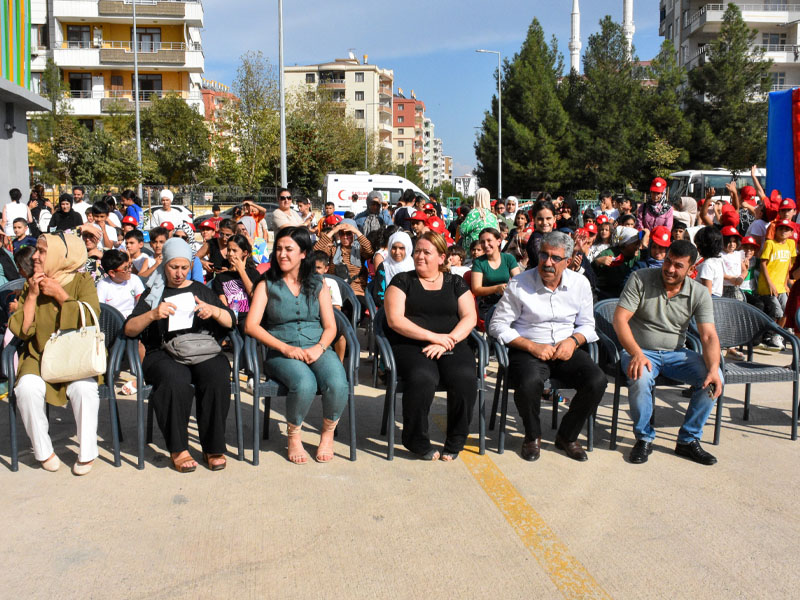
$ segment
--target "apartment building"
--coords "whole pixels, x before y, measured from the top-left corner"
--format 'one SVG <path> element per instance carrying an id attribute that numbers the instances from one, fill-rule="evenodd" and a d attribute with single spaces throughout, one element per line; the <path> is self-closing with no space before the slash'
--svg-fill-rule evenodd
<path id="1" fill-rule="evenodd" d="M 772 0 L 733 2 L 741 9 L 743 18 L 751 28 L 758 31 L 755 46 L 764 49 L 765 57 L 773 60 L 771 71 L 774 90 L 786 89 L 800 85 L 800 4 L 788 2 L 776 2 Z M 727 2 L 710 4 L 702 0 L 659 0 L 660 16 L 659 34 L 674 43 L 678 63 L 690 70 L 705 63 L 709 56 L 708 44 L 720 31 Z"/>
<path id="2" fill-rule="evenodd" d="M 416 98 L 412 89 L 410 98 L 405 98 L 401 88 L 393 98 L 393 145 L 392 162 L 398 165 L 413 164 L 421 168 L 423 167 L 424 154 L 423 145 L 423 123 L 425 108 L 425 104 Z"/>
<path id="3" fill-rule="evenodd" d="M 237 98 L 230 90 L 229 86 L 215 81 L 203 78 L 201 92 L 204 111 L 204 117 L 212 131 L 216 131 L 216 124 L 220 119 L 225 105 Z"/>
<path id="4" fill-rule="evenodd" d="M 392 70 L 382 68 L 368 63 L 368 56 L 364 54 L 362 63 L 351 52 L 348 58 L 336 59 L 332 62 L 301 66 L 296 65 L 284 67 L 284 75 L 286 90 L 290 93 L 299 91 L 313 97 L 319 89 L 331 94 L 331 100 L 342 105 L 347 114 L 355 119 L 357 126 L 365 128 L 369 134 L 377 138 L 379 149 L 391 153 L 393 129 L 392 124 L 392 100 L 394 75 Z"/>
<path id="5" fill-rule="evenodd" d="M 453 156 L 444 155 L 443 158 L 443 181 L 452 183 L 453 175 L 452 176 L 453 160 Z"/>
<path id="6" fill-rule="evenodd" d="M 130 0 L 31 0 L 32 34 L 32 89 L 38 91 L 47 58 L 51 58 L 60 69 L 69 88 L 71 111 L 88 126 L 112 110 L 134 110 L 134 43 L 138 56 L 138 78 L 140 103 L 146 106 L 153 98 L 175 93 L 202 114 L 203 102 L 201 91 L 204 58 L 201 41 L 204 14 L 202 0 L 149 0 L 136 2 L 137 32 L 134 41 L 132 6 Z"/>

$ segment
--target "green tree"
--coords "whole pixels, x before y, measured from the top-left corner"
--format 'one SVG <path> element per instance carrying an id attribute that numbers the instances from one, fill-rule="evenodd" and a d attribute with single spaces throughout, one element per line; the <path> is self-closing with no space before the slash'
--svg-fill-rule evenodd
<path id="1" fill-rule="evenodd" d="M 568 164 L 561 151 L 567 135 L 569 119 L 560 102 L 557 90 L 559 75 L 563 70 L 563 58 L 558 51 L 555 37 L 548 46 L 540 22 L 535 18 L 529 27 L 527 36 L 519 52 L 509 61 L 505 61 L 502 80 L 503 108 L 503 181 L 505 189 L 522 190 L 560 187 L 568 175 Z M 497 98 L 493 97 L 491 110 L 485 113 L 481 131 L 475 144 L 475 149 L 478 165 L 476 170 L 481 184 L 495 194 L 497 179 Z"/>
<path id="2" fill-rule="evenodd" d="M 177 95 L 169 95 L 162 98 L 154 98 L 150 106 L 141 111 L 141 128 L 143 159 L 145 153 L 158 165 L 159 179 L 165 183 L 172 185 L 177 184 L 194 183 L 198 175 L 207 167 L 211 148 L 208 131 L 202 116 Z"/>
<path id="3" fill-rule="evenodd" d="M 723 166 L 733 171 L 743 171 L 753 164 L 761 163 L 765 160 L 767 112 L 766 96 L 771 86 L 769 71 L 773 61 L 764 59 L 763 50 L 754 45 L 758 33 L 747 26 L 737 5 L 728 3 L 719 35 L 707 45 L 706 63 L 690 71 L 689 80 L 695 97 L 689 106 L 695 126 L 695 134 L 692 145 L 692 162 L 698 166 Z"/>

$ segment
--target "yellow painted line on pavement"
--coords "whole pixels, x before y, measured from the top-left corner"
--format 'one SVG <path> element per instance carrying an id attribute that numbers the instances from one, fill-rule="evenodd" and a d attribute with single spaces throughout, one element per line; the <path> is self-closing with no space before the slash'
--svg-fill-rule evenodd
<path id="1" fill-rule="evenodd" d="M 609 595 L 589 573 L 580 561 L 572 555 L 567 547 L 505 476 L 488 454 L 479 455 L 477 446 L 468 445 L 460 456 L 471 473 L 486 493 L 492 500 L 527 548 L 564 597 L 570 599 L 604 598 L 610 599 Z M 446 430 L 446 418 L 442 415 L 435 415 L 434 420 L 442 430 Z"/>

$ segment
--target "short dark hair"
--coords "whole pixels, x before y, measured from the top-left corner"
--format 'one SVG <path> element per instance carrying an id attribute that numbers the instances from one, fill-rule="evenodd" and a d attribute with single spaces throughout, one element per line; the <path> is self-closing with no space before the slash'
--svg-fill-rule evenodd
<path id="1" fill-rule="evenodd" d="M 218 231 L 224 228 L 234 232 L 236 231 L 237 223 L 232 219 L 223 219 L 219 224 Z"/>
<path id="2" fill-rule="evenodd" d="M 106 214 L 106 215 L 110 213 L 110 209 L 108 204 L 105 200 L 100 200 L 93 203 L 92 208 L 92 214 L 96 216 L 99 215 Z"/>
<path id="3" fill-rule="evenodd" d="M 556 213 L 556 209 L 551 200 L 547 199 L 540 199 L 535 202 L 532 208 L 532 213 L 534 217 L 543 210 L 549 210 L 555 217 Z"/>
<path id="4" fill-rule="evenodd" d="M 12 188 L 9 192 L 10 197 L 12 201 L 17 202 L 21 199 L 22 195 L 21 191 L 17 188 Z"/>
<path id="5" fill-rule="evenodd" d="M 289 192 L 291 196 L 292 195 L 289 189 L 284 187 L 280 187 L 277 191 L 277 196 L 280 197 L 280 195 L 284 192 Z"/>
<path id="6" fill-rule="evenodd" d="M 125 240 L 129 239 L 134 238 L 139 242 L 143 243 L 144 239 L 142 231 L 137 229 L 133 229 L 124 234 L 124 238 Z"/>
<path id="7" fill-rule="evenodd" d="M 346 211 L 344 214 L 344 218 L 347 219 L 353 219 L 355 218 L 355 214 L 351 211 Z"/>
<path id="8" fill-rule="evenodd" d="M 325 203 L 326 208 L 328 206 L 334 206 L 335 208 L 335 203 L 329 201 Z"/>
<path id="9" fill-rule="evenodd" d="M 490 227 L 486 227 L 481 230 L 479 234 L 478 239 L 484 234 L 488 233 L 492 235 L 495 239 L 499 240 L 503 237 L 500 232 L 497 228 Z"/>
<path id="10" fill-rule="evenodd" d="M 26 225 L 26 227 L 28 223 L 27 219 L 26 219 L 22 217 L 18 217 L 14 219 L 13 220 L 12 224 L 17 224 L 15 223 L 20 222 Z"/>
<path id="11" fill-rule="evenodd" d="M 149 234 L 151 240 L 160 236 L 164 236 L 165 238 L 169 239 L 169 234 L 168 230 L 164 227 L 159 226 L 151 229 Z"/>
<path id="12" fill-rule="evenodd" d="M 583 219 L 596 219 L 596 213 L 591 208 L 587 208 L 583 213 Z"/>
<path id="13" fill-rule="evenodd" d="M 242 203 L 249 201 L 255 202 L 255 198 L 253 196 L 249 195 L 247 196 L 246 196 L 242 199 Z"/>
<path id="14" fill-rule="evenodd" d="M 401 200 L 405 203 L 411 203 L 413 204 L 416 200 L 416 194 L 413 189 L 408 189 L 404 190 Z"/>
<path id="15" fill-rule="evenodd" d="M 462 261 L 466 258 L 466 253 L 464 249 L 459 245 L 454 244 L 448 248 L 447 253 L 448 257 L 453 255 L 461 257 Z"/>
<path id="16" fill-rule="evenodd" d="M 697 248 L 698 253 L 705 259 L 712 258 L 720 256 L 724 247 L 723 237 L 721 233 L 716 227 L 710 226 L 706 226 L 695 233 L 694 240 L 694 244 Z"/>
<path id="17" fill-rule="evenodd" d="M 635 222 L 636 218 L 634 214 L 627 214 L 625 215 L 620 215 L 617 220 L 617 224 L 621 224 L 625 221 L 633 220 L 635 224 Z"/>
<path id="18" fill-rule="evenodd" d="M 221 210 L 221 208 L 219 204 L 213 204 L 211 210 L 212 208 L 212 212 L 215 211 Z"/>
<path id="19" fill-rule="evenodd" d="M 25 245 L 14 253 L 14 261 L 18 271 L 22 275 L 27 278 L 33 275 L 34 269 L 33 261 L 32 257 L 36 250 L 36 247 Z"/>
<path id="20" fill-rule="evenodd" d="M 612 197 L 612 192 L 611 192 L 607 190 L 602 190 L 604 191 L 600 192 L 599 198 L 601 199 L 609 197 Z"/>
<path id="21" fill-rule="evenodd" d="M 119 269 L 124 264 L 129 261 L 128 255 L 124 252 L 115 249 L 105 250 L 101 259 L 101 266 L 107 274 L 110 271 Z"/>
<path id="22" fill-rule="evenodd" d="M 72 191 L 74 196 L 74 192 L 77 190 L 78 190 L 85 194 L 85 188 L 82 186 L 73 186 Z"/>
<path id="23" fill-rule="evenodd" d="M 314 263 L 321 262 L 326 265 L 330 265 L 330 258 L 329 254 L 321 250 L 313 251 L 311 258 Z"/>
<path id="24" fill-rule="evenodd" d="M 696 262 L 697 258 L 697 248 L 689 240 L 677 240 L 672 242 L 668 249 L 668 253 L 676 257 L 688 257 L 690 262 L 690 266 Z"/>

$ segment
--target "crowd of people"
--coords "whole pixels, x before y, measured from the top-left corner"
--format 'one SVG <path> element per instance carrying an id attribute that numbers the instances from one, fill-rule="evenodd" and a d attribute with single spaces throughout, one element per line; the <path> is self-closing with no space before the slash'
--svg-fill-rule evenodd
<path id="1" fill-rule="evenodd" d="M 133 191 L 88 202 L 83 187 L 61 195 L 56 210 L 37 187 L 24 206 L 20 190 L 12 190 L 1 217 L 0 283 L 22 277 L 27 280 L 19 296 L 3 299 L 10 335 L 24 340 L 15 393 L 35 457 L 47 471 L 59 467 L 48 433 L 45 404 L 73 404 L 81 450 L 72 472 L 88 474 L 97 455 L 97 379 L 54 384 L 41 378 L 41 354 L 52 332 L 77 324 L 77 301 L 114 306 L 125 318 L 125 334 L 139 338 L 144 380 L 154 388 L 150 398 L 175 470 L 189 473 L 199 465 L 189 452 L 188 423 L 194 398 L 204 463 L 214 471 L 225 467 L 225 426 L 230 398 L 230 365 L 222 350 L 232 328 L 266 346 L 264 373 L 287 386 L 288 460 L 299 465 L 311 460 L 301 441 L 302 426 L 317 392 L 322 396 L 323 421 L 315 461 L 333 460 L 333 435 L 349 394 L 344 366 L 345 341 L 333 311 L 360 309 L 344 301 L 338 283 L 322 275 L 337 275 L 359 300 L 363 319 L 367 293 L 384 310 L 399 377 L 415 383 L 403 393 L 403 445 L 419 459 L 454 461 L 465 445 L 476 396 L 476 364 L 468 338 L 476 326 L 508 346 L 514 396 L 525 434 L 520 453 L 525 460 L 538 460 L 541 449 L 540 405 L 550 376 L 577 387 L 554 443 L 573 460 L 588 460 L 577 435 L 606 392 L 606 376 L 584 349 L 597 339 L 592 305 L 600 299 L 619 298 L 613 325 L 620 341 L 636 441 L 629 458 L 633 464 L 645 462 L 652 451 L 651 392 L 659 372 L 690 385 L 691 398 L 674 452 L 705 465 L 717 460 L 700 446 L 703 427 L 722 388 L 719 345 L 713 320 L 712 297 L 732 297 L 760 308 L 781 326 L 795 327 L 792 314 L 800 303 L 800 287 L 790 285 L 800 274 L 794 201 L 774 191 L 767 197 L 753 170 L 754 186 L 727 185 L 727 196 L 710 189 L 699 204 L 689 197 L 670 202 L 665 181 L 655 177 L 644 202 L 602 191 L 595 206 L 581 211 L 576 199 L 541 193 L 525 210 L 517 197 L 491 200 L 489 190 L 479 188 L 472 204 L 461 204 L 448 224 L 438 199 L 406 190 L 394 207 L 379 191 L 367 194 L 365 211 L 337 213 L 333 202 L 314 213 L 309 200 L 281 187 L 269 232 L 266 210 L 249 198 L 226 219 L 218 209 L 195 230 L 188 212 L 175 207 L 170 190 L 160 192 L 161 207 L 151 212 L 148 232 L 142 231 L 144 213 Z M 447 429 L 444 447 L 436 449 L 428 436 L 429 411 L 438 386 L 447 389 Z M 689 322 L 695 322 L 703 347 L 701 355 L 684 348 Z M 761 340 L 764 348 L 780 351 L 784 344 L 777 334 Z M 730 358 L 745 359 L 732 347 Z"/>

